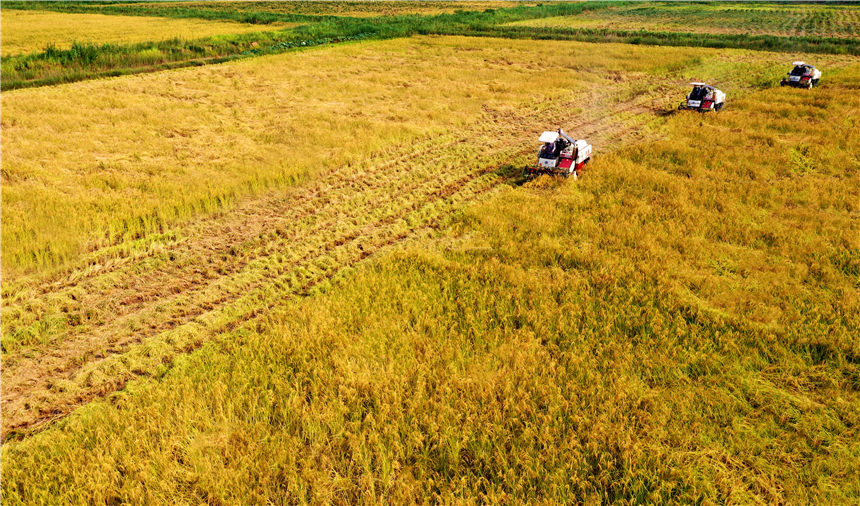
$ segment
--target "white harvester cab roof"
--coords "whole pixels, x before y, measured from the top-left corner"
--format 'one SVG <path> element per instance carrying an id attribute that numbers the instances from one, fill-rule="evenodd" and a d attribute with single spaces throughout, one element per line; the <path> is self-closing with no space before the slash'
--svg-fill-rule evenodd
<path id="1" fill-rule="evenodd" d="M 551 143 L 557 140 L 559 136 L 557 132 L 551 131 L 544 131 L 539 138 L 539 141 L 543 143 Z"/>
<path id="2" fill-rule="evenodd" d="M 695 87 L 702 87 L 709 90 L 716 90 L 716 88 L 715 87 L 702 82 L 692 82 L 691 85 Z"/>
<path id="3" fill-rule="evenodd" d="M 792 63 L 794 64 L 792 65 L 799 66 L 806 65 L 805 62 L 801 61 L 796 61 Z"/>

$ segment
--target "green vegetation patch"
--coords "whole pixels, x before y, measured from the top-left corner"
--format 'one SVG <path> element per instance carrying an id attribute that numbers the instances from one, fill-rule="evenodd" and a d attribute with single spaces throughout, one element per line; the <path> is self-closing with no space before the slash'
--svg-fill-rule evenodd
<path id="1" fill-rule="evenodd" d="M 93 13 L 119 15 L 158 16 L 176 18 L 194 18 L 214 20 L 230 20 L 243 23 L 260 24 L 268 24 L 276 22 L 301 22 L 322 20 L 328 17 L 284 12 L 276 12 L 264 10 L 256 11 L 249 11 L 239 8 L 240 3 L 224 2 L 217 6 L 207 7 L 189 3 L 141 2 L 118 2 L 84 1 L 80 2 L 58 1 L 35 2 L 17 1 L 4 2 L 5 9 L 47 10 L 72 13 Z"/>

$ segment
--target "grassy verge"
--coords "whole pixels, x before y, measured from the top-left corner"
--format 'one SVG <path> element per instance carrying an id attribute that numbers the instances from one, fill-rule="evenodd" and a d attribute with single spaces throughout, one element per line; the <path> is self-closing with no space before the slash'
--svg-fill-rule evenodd
<path id="1" fill-rule="evenodd" d="M 66 83 L 102 77 L 107 77 L 218 63 L 254 56 L 282 53 L 290 50 L 371 38 L 369 33 L 356 33 L 331 37 L 315 35 L 306 31 L 299 35 L 289 30 L 231 36 L 224 36 L 188 41 L 176 39 L 154 43 L 142 43 L 130 45 L 73 43 L 70 49 L 59 49 L 49 46 L 44 52 L 18 57 L 6 57 L 0 65 L 9 71 L 4 71 L 5 80 L 2 84 L 3 89 L 8 90 Z"/>
<path id="2" fill-rule="evenodd" d="M 830 76 L 815 92 L 778 87 L 753 93 L 716 115 L 676 114 L 666 120 L 665 140 L 639 143 L 612 155 L 599 155 L 579 182 L 538 181 L 509 189 L 464 213 L 421 247 L 389 255 L 341 279 L 327 293 L 284 306 L 218 339 L 105 402 L 91 404 L 49 431 L 2 447 L 4 501 L 9 503 L 88 502 L 256 503 L 273 502 L 577 502 L 854 503 L 859 498 L 860 352 L 854 330 L 860 326 L 857 280 L 860 275 L 857 160 L 860 66 Z"/>
<path id="3" fill-rule="evenodd" d="M 98 2 L 4 2 L 4 8 L 13 9 L 33 9 L 75 13 L 96 13 L 122 15 L 157 16 L 176 18 L 196 18 L 214 20 L 228 20 L 246 23 L 268 24 L 275 22 L 315 22 L 319 21 L 373 19 L 365 16 L 358 17 L 304 14 L 273 11 L 261 6 L 260 10 L 254 10 L 254 4 L 232 4 L 227 2 L 207 7 L 177 4 L 163 5 L 156 3 L 124 3 L 120 5 Z M 502 22 L 511 22 L 538 17 L 572 15 L 589 10 L 606 8 L 610 5 L 620 5 L 620 3 L 603 1 L 585 4 L 561 2 L 554 2 L 537 6 L 520 5 L 515 7 L 478 9 L 479 3 L 463 3 L 472 10 L 459 10 L 453 13 L 447 13 L 425 16 L 418 14 L 409 14 L 386 17 L 397 24 L 404 19 L 425 18 L 441 18 L 450 21 L 466 21 L 478 17 L 485 21 Z"/>

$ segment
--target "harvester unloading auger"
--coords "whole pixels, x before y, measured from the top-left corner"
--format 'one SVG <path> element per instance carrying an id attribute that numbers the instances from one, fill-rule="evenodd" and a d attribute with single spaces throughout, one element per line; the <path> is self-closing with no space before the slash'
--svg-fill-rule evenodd
<path id="1" fill-rule="evenodd" d="M 529 179 L 545 174 L 567 177 L 572 175 L 577 178 L 584 165 L 591 159 L 592 146 L 582 139 L 574 140 L 560 129 L 555 132 L 546 130 L 539 138 L 539 142 L 543 143 L 538 154 L 537 164 L 529 166 L 524 169 L 524 176 Z"/>

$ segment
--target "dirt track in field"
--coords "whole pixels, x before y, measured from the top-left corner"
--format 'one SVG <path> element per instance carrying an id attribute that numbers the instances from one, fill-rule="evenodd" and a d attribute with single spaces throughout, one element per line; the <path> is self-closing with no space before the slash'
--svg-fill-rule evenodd
<path id="1" fill-rule="evenodd" d="M 243 202 L 228 213 L 191 222 L 178 229 L 174 239 L 153 243 L 121 259 L 108 252 L 94 252 L 87 264 L 14 295 L 12 304 L 44 307 L 63 299 L 62 310 L 81 319 L 78 326 L 62 328 L 43 343 L 5 354 L 2 375 L 2 438 L 23 437 L 72 412 L 76 408 L 124 387 L 129 380 L 163 372 L 177 355 L 192 351 L 217 335 L 260 316 L 270 308 L 308 291 L 369 257 L 428 232 L 458 208 L 492 190 L 503 180 L 497 169 L 529 158 L 535 148 L 534 133 L 560 125 L 572 134 L 593 142 L 596 155 L 645 134 L 629 121 L 631 115 L 649 112 L 648 97 L 625 103 L 610 103 L 610 88 L 565 104 L 552 104 L 550 113 L 533 110 L 512 115 L 486 110 L 472 131 L 420 141 L 404 152 L 380 155 L 362 166 L 336 168 L 301 186 Z M 601 104 L 573 117 L 567 112 L 584 103 Z"/>

